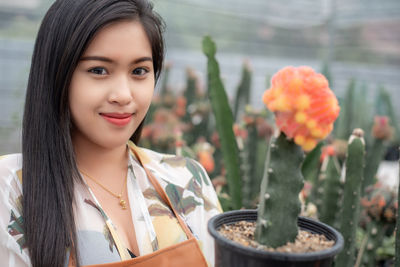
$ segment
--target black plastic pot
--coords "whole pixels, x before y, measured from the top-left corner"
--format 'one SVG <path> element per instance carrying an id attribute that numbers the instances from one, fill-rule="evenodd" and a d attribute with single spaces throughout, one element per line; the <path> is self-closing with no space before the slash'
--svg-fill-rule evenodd
<path id="1" fill-rule="evenodd" d="M 303 217 L 299 217 L 298 222 L 299 228 L 306 231 L 325 235 L 330 240 L 335 240 L 335 245 L 328 249 L 322 251 L 306 253 L 284 253 L 263 251 L 248 247 L 243 246 L 224 237 L 217 232 L 218 228 L 224 224 L 231 224 L 240 221 L 257 221 L 257 210 L 239 210 L 228 212 L 215 216 L 209 220 L 208 226 L 208 230 L 215 241 L 215 267 L 256 267 L 260 266 L 289 267 L 327 267 L 331 266 L 334 256 L 338 254 L 343 247 L 343 238 L 341 234 L 330 226 L 308 218 Z"/>

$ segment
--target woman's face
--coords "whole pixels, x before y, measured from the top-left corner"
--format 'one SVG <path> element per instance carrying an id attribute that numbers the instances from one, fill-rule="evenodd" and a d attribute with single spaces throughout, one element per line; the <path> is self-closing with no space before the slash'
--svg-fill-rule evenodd
<path id="1" fill-rule="evenodd" d="M 69 91 L 69 102 L 73 125 L 72 139 L 74 143 L 88 142 L 92 145 L 108 148 L 114 148 L 125 144 L 144 118 L 148 110 L 153 94 L 155 83 L 151 46 L 144 29 L 139 21 L 122 21 L 111 24 L 100 30 L 91 42 L 81 58 L 73 74 Z"/>

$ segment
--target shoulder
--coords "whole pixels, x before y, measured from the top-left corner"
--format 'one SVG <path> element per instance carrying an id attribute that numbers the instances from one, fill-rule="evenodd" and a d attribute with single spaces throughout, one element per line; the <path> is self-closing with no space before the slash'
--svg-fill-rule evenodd
<path id="1" fill-rule="evenodd" d="M 148 157 L 150 161 L 148 165 L 161 171 L 168 173 L 171 178 L 176 177 L 177 181 L 175 182 L 187 182 L 192 179 L 197 179 L 200 184 L 204 183 L 209 185 L 209 178 L 207 173 L 200 163 L 195 160 L 188 157 L 179 156 L 172 154 L 166 154 L 143 148 L 141 148 L 143 152 L 145 152 Z"/>
<path id="2" fill-rule="evenodd" d="M 2 187 L 8 184 L 14 180 L 16 180 L 16 182 L 21 182 L 22 176 L 22 154 L 18 153 L 16 154 L 11 154 L 0 156 L 0 186 Z"/>
<path id="3" fill-rule="evenodd" d="M 2 208 L 7 207 L 6 210 L 10 211 L 15 209 L 17 212 L 21 212 L 22 180 L 22 154 L 9 154 L 11 155 L 0 156 L 0 201 Z"/>
<path id="4" fill-rule="evenodd" d="M 9 154 L 11 155 L 0 156 L 0 208 L 1 212 L 0 221 L 0 225 L 5 229 L 7 229 L 6 225 L 8 225 L 13 219 L 19 218 L 22 213 L 22 201 L 21 203 L 22 195 L 22 185 L 21 181 L 22 177 L 22 158 L 21 154 Z"/>
<path id="5" fill-rule="evenodd" d="M 206 171 L 200 163 L 193 159 L 169 154 L 160 153 L 147 149 L 140 148 L 147 154 L 150 161 L 146 166 L 162 181 L 168 194 L 175 194 L 175 196 L 181 195 L 182 199 L 190 199 L 195 202 L 200 202 L 205 210 L 215 210 L 220 212 L 221 208 L 215 191 L 210 179 Z"/>

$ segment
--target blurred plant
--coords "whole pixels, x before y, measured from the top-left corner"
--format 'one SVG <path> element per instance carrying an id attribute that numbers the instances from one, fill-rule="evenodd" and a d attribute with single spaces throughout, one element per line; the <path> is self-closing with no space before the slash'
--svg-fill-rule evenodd
<path id="1" fill-rule="evenodd" d="M 168 153 L 174 153 L 176 148 L 175 149 L 175 144 L 176 136 L 177 132 L 185 132 L 188 128 L 187 124 L 182 122 L 177 114 L 169 111 L 170 110 L 165 108 L 161 107 L 156 109 L 153 115 L 152 123 L 144 126 L 142 131 L 141 144 L 144 146 L 152 149 L 156 149 L 161 152 Z"/>
<path id="2" fill-rule="evenodd" d="M 359 205 L 365 160 L 364 156 L 365 152 L 365 142 L 363 138 L 363 131 L 360 129 L 355 129 L 349 140 L 346 164 L 346 177 L 343 196 L 343 209 L 341 215 L 340 233 L 342 233 L 344 241 L 344 247 L 337 257 L 335 263 L 338 266 L 349 267 L 354 266 L 355 259 L 354 256 L 356 247 L 355 246 L 355 240 L 360 210 Z"/>
<path id="3" fill-rule="evenodd" d="M 394 129 L 394 141 L 398 144 L 400 144 L 400 127 L 398 123 L 397 117 L 395 113 L 391 99 L 391 97 L 384 87 L 380 86 L 378 94 L 376 98 L 376 114 L 378 115 L 385 116 L 389 117 L 390 121 L 393 123 Z"/>
<path id="4" fill-rule="evenodd" d="M 396 123 L 390 124 L 396 122 L 390 97 L 382 86 L 376 98 L 375 107 L 377 116 L 373 119 L 370 105 L 366 100 L 366 84 L 359 87 L 354 79 L 349 84 L 340 117 L 334 129 L 335 134 L 323 141 L 319 138 L 323 133 L 317 129 L 321 126 L 326 108 L 320 107 L 308 114 L 303 107 L 308 105 L 315 108 L 306 97 L 301 95 L 300 80 L 289 81 L 292 75 L 283 75 L 280 80 L 274 76 L 271 82 L 281 88 L 291 87 L 286 96 L 283 88 L 276 93 L 271 93 L 272 105 L 276 115 L 276 123 L 293 142 L 307 150 L 301 169 L 305 182 L 299 193 L 302 204 L 301 215 L 317 217 L 322 221 L 335 227 L 343 220 L 341 208 L 345 208 L 343 194 L 344 182 L 348 182 L 345 165 L 348 145 L 345 132 L 349 133 L 352 127 L 363 127 L 365 133 L 367 163 L 365 167 L 363 185 L 367 190 L 361 201 L 360 217 L 352 218 L 352 224 L 358 226 L 359 242 L 355 246 L 354 237 L 350 235 L 352 248 L 346 250 L 351 254 L 348 261 L 353 262 L 356 255 L 358 255 L 356 266 L 377 264 L 378 259 L 387 259 L 395 255 L 393 247 L 394 242 L 393 227 L 394 222 L 386 219 L 392 218 L 398 209 L 397 201 L 390 202 L 386 195 L 376 188 L 375 179 L 378 167 L 386 152 L 386 148 L 396 143 Z M 237 114 L 235 125 L 222 83 L 218 75 L 219 71 L 212 45 L 207 52 L 209 60 L 209 94 L 216 117 L 210 116 L 212 111 L 209 99 L 201 90 L 196 73 L 188 68 L 186 86 L 181 95 L 168 86 L 171 63 L 166 66 L 159 95 L 155 97 L 147 119 L 148 124 L 143 129 L 141 144 L 159 151 L 197 158 L 210 175 L 224 209 L 229 210 L 237 207 L 255 208 L 258 202 L 260 185 L 268 150 L 272 150 L 268 163 L 272 164 L 274 155 L 273 148 L 269 148 L 269 141 L 274 131 L 274 126 L 270 112 L 255 110 L 249 106 L 242 106 L 249 101 L 246 94 L 250 94 L 251 71 L 246 62 L 243 67 L 242 76 L 235 101 L 232 106 Z M 237 160 L 233 168 L 238 174 L 236 182 L 229 173 L 232 169 L 231 156 L 236 154 Z M 319 84 L 322 80 L 310 78 L 307 82 Z M 266 173 L 271 178 L 267 187 L 273 188 L 272 174 Z M 348 231 L 354 233 L 354 228 L 347 227 Z M 225 138 L 227 132 L 231 132 L 231 137 Z M 357 200 L 353 200 L 354 206 L 357 210 Z M 288 159 L 282 169 L 287 169 Z M 237 150 L 231 148 L 235 142 Z M 314 118 L 322 120 L 313 123 Z M 238 191 L 242 200 L 237 199 Z M 289 194 L 285 190 L 285 198 Z M 290 142 L 284 138 L 283 142 Z"/>
<path id="5" fill-rule="evenodd" d="M 216 127 L 219 134 L 223 159 L 227 177 L 227 181 L 229 192 L 232 202 L 232 207 L 239 210 L 242 206 L 242 194 L 240 170 L 239 151 L 233 131 L 233 116 L 223 84 L 220 77 L 219 66 L 215 57 L 216 51 L 216 45 L 208 35 L 203 40 L 203 51 L 208 60 L 207 66 L 208 90 L 211 103 L 216 122 Z"/>
<path id="6" fill-rule="evenodd" d="M 234 127 L 234 130 L 239 146 L 241 162 L 240 168 L 242 173 L 242 181 L 243 207 L 248 208 L 256 208 L 262 176 L 262 172 L 264 165 L 265 159 L 268 149 L 268 144 L 274 130 L 273 125 L 266 120 L 266 115 L 265 110 L 261 111 L 257 111 L 248 106 L 247 106 L 242 117 L 242 122 L 241 126 Z"/>
<path id="7" fill-rule="evenodd" d="M 240 83 L 238 87 L 237 87 L 234 105 L 233 111 L 234 113 L 234 120 L 237 121 L 240 115 L 244 111 L 246 106 L 248 105 L 250 101 L 251 91 L 251 83 L 252 73 L 250 69 L 250 65 L 248 61 L 245 61 L 242 68 L 242 75 Z"/>
<path id="8" fill-rule="evenodd" d="M 363 208 L 361 215 L 361 225 L 365 232 L 364 237 L 364 241 L 360 246 L 358 259 L 359 257 L 364 266 L 375 266 L 375 261 L 377 258 L 377 252 L 382 244 L 385 237 L 389 237 L 394 231 L 396 220 L 396 213 L 398 209 L 397 198 L 396 193 L 392 190 L 384 186 L 379 181 L 377 183 L 366 188 L 365 196 L 361 200 L 361 204 Z"/>
<path id="9" fill-rule="evenodd" d="M 322 166 L 321 175 L 324 176 L 323 192 L 321 198 L 320 210 L 319 219 L 323 222 L 334 227 L 338 228 L 339 216 L 338 210 L 340 210 L 340 200 L 342 196 L 342 185 L 340 181 L 341 169 L 339 162 L 335 154 L 336 154 L 333 145 L 329 145 L 324 148 L 321 158 L 322 160 Z"/>
<path id="10" fill-rule="evenodd" d="M 376 176 L 378 169 L 380 163 L 384 157 L 387 149 L 387 142 L 392 138 L 393 134 L 393 129 L 389 123 L 389 118 L 385 116 L 375 116 L 374 120 L 374 124 L 372 128 L 373 143 L 367 151 L 367 160 L 368 164 L 366 164 L 365 169 L 365 175 L 363 184 L 362 193 L 364 193 L 364 189 L 369 186 L 376 182 Z"/>

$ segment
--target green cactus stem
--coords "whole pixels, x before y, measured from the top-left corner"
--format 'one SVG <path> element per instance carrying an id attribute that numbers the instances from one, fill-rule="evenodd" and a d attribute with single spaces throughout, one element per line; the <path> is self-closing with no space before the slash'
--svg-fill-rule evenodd
<path id="1" fill-rule="evenodd" d="M 322 186 L 323 182 L 322 178 L 320 174 L 320 157 L 322 152 L 322 148 L 324 144 L 323 141 L 318 143 L 316 147 L 306 155 L 305 159 L 302 165 L 302 169 L 301 170 L 305 181 L 311 182 L 312 188 L 311 193 L 309 199 L 307 199 L 307 203 L 308 202 L 314 203 L 319 210 L 321 208 L 322 200 L 322 194 L 323 188 Z"/>
<path id="2" fill-rule="evenodd" d="M 341 195 L 342 189 L 340 179 L 340 166 L 338 161 L 335 156 L 327 156 L 324 160 L 322 170 L 325 176 L 324 189 L 324 193 L 322 197 L 322 202 L 321 206 L 319 220 L 329 225 L 337 227 L 337 218 L 338 210 L 340 210 L 339 202 Z"/>
<path id="3" fill-rule="evenodd" d="M 245 62 L 243 65 L 242 71 L 242 75 L 240 83 L 237 89 L 236 94 L 234 106 L 234 118 L 236 122 L 238 120 L 238 116 L 240 112 L 245 110 L 245 106 L 249 104 L 250 100 L 251 87 L 251 73 L 249 65 Z"/>
<path id="4" fill-rule="evenodd" d="M 355 91 L 356 83 L 353 78 L 349 83 L 347 89 L 345 97 L 342 101 L 341 106 L 342 110 L 341 111 L 335 127 L 335 136 L 340 139 L 347 139 L 350 134 L 354 124 L 355 101 Z"/>
<path id="5" fill-rule="evenodd" d="M 184 93 L 184 95 L 187 101 L 187 106 L 189 106 L 196 101 L 196 92 L 197 88 L 196 85 L 197 81 L 197 77 L 192 69 L 187 69 L 186 72 L 187 78 L 186 87 Z"/>
<path id="6" fill-rule="evenodd" d="M 230 196 L 232 200 L 232 205 L 234 209 L 240 209 L 242 206 L 242 192 L 239 164 L 239 151 L 233 131 L 233 116 L 223 84 L 220 77 L 220 72 L 218 63 L 215 57 L 216 51 L 216 46 L 212 39 L 207 35 L 203 40 L 203 51 L 208 59 L 207 68 L 208 86 L 208 90 L 212 108 L 216 119 L 216 127 L 219 134 L 224 163 L 227 172 L 226 176 Z"/>
<path id="7" fill-rule="evenodd" d="M 299 194 L 303 186 L 303 177 L 301 171 L 301 165 L 304 158 L 304 154 L 301 148 L 292 141 L 287 139 L 282 132 L 277 139 L 272 138 L 265 167 L 265 174 L 262 182 L 258 212 L 258 218 L 256 226 L 255 238 L 259 243 L 272 247 L 277 247 L 294 241 L 298 233 L 297 218 L 301 209 L 301 205 L 299 199 Z"/>
<path id="8" fill-rule="evenodd" d="M 379 222 L 372 221 L 368 223 L 367 229 L 368 233 L 367 232 L 368 239 L 364 253 L 363 258 L 364 265 L 362 266 L 369 267 L 375 267 L 376 263 L 375 259 L 377 258 L 376 252 L 379 247 L 382 243 L 386 230 L 387 232 L 388 225 L 378 221 Z"/>
<path id="9" fill-rule="evenodd" d="M 358 220 L 360 207 L 359 203 L 365 162 L 365 143 L 363 137 L 363 130 L 359 129 L 355 129 L 352 134 L 349 140 L 346 163 L 346 173 L 344 189 L 343 208 L 341 216 L 341 221 L 340 232 L 342 233 L 344 240 L 344 247 L 342 251 L 338 256 L 335 263 L 335 266 L 346 267 L 350 267 L 354 266 L 355 258 L 355 246 L 356 242 L 355 237 L 356 229 L 358 224 Z"/>
<path id="10" fill-rule="evenodd" d="M 392 99 L 390 95 L 385 89 L 385 88 L 381 86 L 379 92 L 377 100 L 377 114 L 383 115 L 387 115 L 392 123 L 395 130 L 395 134 L 394 141 L 396 142 L 400 142 L 400 126 L 397 119 L 396 113 L 394 107 L 393 109 Z"/>
<path id="11" fill-rule="evenodd" d="M 395 263 L 394 267 L 400 267 L 400 207 L 398 206 L 397 209 L 397 217 L 396 221 L 395 240 Z M 400 165 L 399 168 L 399 176 L 398 193 L 397 198 L 398 196 L 397 205 L 398 205 L 400 205 Z M 400 164 L 400 159 L 399 161 L 399 166 Z M 400 151 L 400 146 L 399 149 Z"/>
<path id="12" fill-rule="evenodd" d="M 373 184 L 375 184 L 376 180 L 376 176 L 380 162 L 383 160 L 384 155 L 386 151 L 385 140 L 375 138 L 372 146 L 368 152 L 367 150 L 367 163 L 365 167 L 364 182 L 363 180 L 362 194 L 364 194 L 364 192 L 365 188 Z"/>
<path id="13" fill-rule="evenodd" d="M 245 141 L 245 144 L 241 153 L 241 157 L 243 156 L 241 164 L 241 168 L 243 176 L 243 206 L 246 208 L 252 208 L 253 201 L 255 191 L 256 193 L 260 190 L 254 191 L 254 183 L 257 183 L 258 180 L 256 176 L 257 152 L 258 141 L 258 137 L 257 128 L 255 123 L 251 123 L 245 126 L 248 132 L 248 137 Z"/>
<path id="14" fill-rule="evenodd" d="M 318 178 L 320 161 L 321 151 L 322 146 L 323 148 L 324 142 L 319 142 L 315 148 L 308 153 L 307 154 L 302 165 L 302 172 L 305 181 L 309 181 L 311 184 L 315 185 Z"/>
<path id="15" fill-rule="evenodd" d="M 163 98 L 167 93 L 169 89 L 168 88 L 169 75 L 170 75 L 171 64 L 165 64 L 163 73 L 162 77 L 160 93 L 160 94 Z"/>

